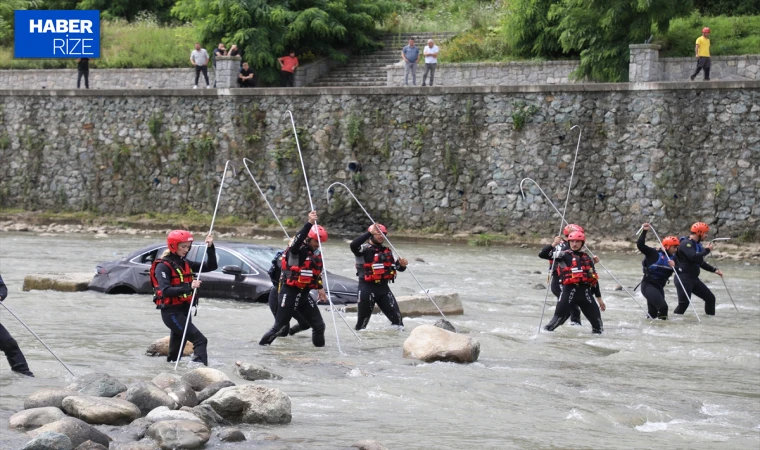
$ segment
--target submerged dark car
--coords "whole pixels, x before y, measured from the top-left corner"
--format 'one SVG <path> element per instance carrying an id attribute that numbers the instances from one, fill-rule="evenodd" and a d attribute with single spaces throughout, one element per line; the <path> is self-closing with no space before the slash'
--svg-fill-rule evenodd
<path id="1" fill-rule="evenodd" d="M 269 291 L 273 286 L 268 274 L 268 270 L 277 252 L 283 249 L 247 243 L 215 242 L 218 267 L 216 271 L 200 273 L 202 283 L 198 293 L 200 297 L 238 300 L 252 302 L 267 302 Z M 165 242 L 142 248 L 120 260 L 102 263 L 96 266 L 96 273 L 88 287 L 93 290 L 113 294 L 153 294 L 149 273 L 153 261 L 161 256 L 167 248 Z M 332 302 L 338 304 L 357 303 L 358 281 L 327 272 Z M 186 257 L 188 260 L 200 262 L 206 245 L 200 242 L 194 244 Z M 316 299 L 316 291 L 312 291 L 312 296 Z"/>

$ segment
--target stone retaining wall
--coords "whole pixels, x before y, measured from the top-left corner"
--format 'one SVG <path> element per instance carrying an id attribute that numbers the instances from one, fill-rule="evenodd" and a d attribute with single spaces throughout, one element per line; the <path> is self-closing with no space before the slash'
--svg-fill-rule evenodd
<path id="1" fill-rule="evenodd" d="M 691 222 L 702 220 L 713 225 L 714 234 L 737 237 L 757 233 L 760 214 L 760 82 L 601 84 L 553 86 L 408 88 L 399 93 L 397 88 L 116 91 L 0 91 L 0 159 L 5 169 L 0 182 L 0 204 L 30 210 L 87 209 L 111 213 L 212 211 L 225 160 L 232 160 L 237 172 L 229 172 L 219 211 L 266 223 L 273 219 L 242 165 L 243 156 L 252 159 L 251 169 L 281 218 L 291 217 L 300 224 L 309 205 L 287 110 L 294 111 L 315 204 L 325 225 L 366 230 L 366 217 L 338 187 L 328 205 L 326 189 L 334 180 L 348 184 L 376 219 L 394 226 L 434 232 L 467 230 L 546 235 L 556 233 L 558 218 L 530 182 L 522 199 L 519 181 L 533 177 L 557 204 L 563 203 L 578 135 L 571 127 L 578 124 L 583 132 L 567 217 L 593 234 L 634 233 L 640 223 L 653 217 L 661 233 L 683 233 Z M 349 161 L 361 162 L 362 172 L 347 171 Z"/>
<path id="2" fill-rule="evenodd" d="M 692 57 L 686 58 L 660 58 L 659 54 L 660 46 L 651 44 L 630 45 L 629 80 L 633 82 L 676 81 L 687 82 L 696 69 L 696 58 Z M 743 55 L 739 56 L 717 56 L 711 57 L 711 71 L 710 78 L 714 81 L 720 80 L 727 81 L 760 80 L 760 55 Z M 703 80 L 703 73 L 698 74 L 698 80 Z"/>
<path id="3" fill-rule="evenodd" d="M 195 77 L 195 68 L 177 68 L 175 69 L 90 69 L 89 74 L 89 84 L 91 89 L 175 89 L 192 88 Z M 0 87 L 4 89 L 76 89 L 77 75 L 77 69 L 48 69 L 46 70 L 0 70 Z M 211 87 L 213 86 L 215 73 L 213 67 L 209 65 L 208 72 Z M 199 79 L 199 87 L 205 87 L 202 73 Z M 82 79 L 80 88 L 84 89 L 84 79 Z"/>
<path id="4" fill-rule="evenodd" d="M 435 86 L 472 86 L 495 85 L 569 84 L 569 74 L 578 67 L 578 61 L 550 61 L 538 62 L 524 61 L 522 62 L 494 63 L 463 63 L 459 64 L 445 63 L 438 63 L 435 74 Z M 387 86 L 403 86 L 405 69 L 403 63 L 386 66 L 387 80 Z M 417 85 L 421 87 L 424 71 L 424 64 L 418 64 L 417 77 Z M 410 86 L 412 82 L 410 74 L 409 82 Z"/>

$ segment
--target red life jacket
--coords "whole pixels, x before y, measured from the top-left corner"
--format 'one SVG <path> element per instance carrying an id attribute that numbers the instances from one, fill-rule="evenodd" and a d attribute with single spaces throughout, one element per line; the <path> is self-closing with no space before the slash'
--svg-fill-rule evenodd
<path id="1" fill-rule="evenodd" d="M 165 297 L 159 287 L 158 281 L 155 275 L 155 270 L 158 264 L 162 263 L 169 267 L 171 275 L 170 282 L 171 286 L 178 286 L 184 284 L 190 284 L 193 280 L 193 273 L 187 261 L 183 260 L 184 266 L 182 267 L 170 260 L 160 259 L 155 259 L 150 270 L 150 277 L 154 292 L 154 303 L 160 308 L 167 306 L 174 306 L 189 303 L 192 299 L 192 294 L 184 294 L 174 297 Z"/>
<path id="2" fill-rule="evenodd" d="M 598 283 L 598 277 L 593 268 L 591 258 L 585 253 L 579 254 L 569 251 L 573 258 L 572 265 L 568 266 L 563 260 L 559 259 L 559 272 L 560 280 L 563 285 L 580 284 L 588 284 L 593 286 Z"/>
<path id="3" fill-rule="evenodd" d="M 376 246 L 366 243 L 362 250 L 363 255 L 356 258 L 356 262 L 357 276 L 367 282 L 394 281 L 396 277 L 397 273 L 395 266 L 395 261 L 391 249 L 383 246 Z M 370 249 L 374 252 L 373 256 L 366 251 Z M 367 262 L 368 256 L 370 260 Z"/>
<path id="4" fill-rule="evenodd" d="M 320 254 L 315 254 L 310 248 L 302 265 L 300 262 L 300 255 L 294 255 L 290 250 L 289 246 L 281 259 L 282 279 L 286 285 L 303 289 L 307 287 L 311 289 L 322 289 L 321 274 L 323 267 L 322 258 Z"/>

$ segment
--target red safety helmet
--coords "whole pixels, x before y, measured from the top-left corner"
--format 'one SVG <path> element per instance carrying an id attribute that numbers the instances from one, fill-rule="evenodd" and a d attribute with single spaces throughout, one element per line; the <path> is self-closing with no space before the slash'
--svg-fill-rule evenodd
<path id="1" fill-rule="evenodd" d="M 703 235 L 709 232 L 709 227 L 706 223 L 702 222 L 697 222 L 692 225 L 690 230 L 691 232 L 699 235 Z"/>
<path id="2" fill-rule="evenodd" d="M 568 237 L 568 241 L 581 241 L 585 242 L 585 235 L 583 231 L 574 231 L 570 233 Z"/>
<path id="3" fill-rule="evenodd" d="M 574 231 L 579 231 L 583 234 L 584 230 L 581 226 L 574 224 L 567 224 L 563 230 L 563 234 L 567 237 L 568 235 Z"/>
<path id="4" fill-rule="evenodd" d="M 663 239 L 662 243 L 664 247 L 678 246 L 680 244 L 680 240 L 675 236 L 668 236 Z"/>
<path id="5" fill-rule="evenodd" d="M 171 252 L 176 253 L 178 249 L 178 244 L 184 242 L 193 242 L 193 237 L 191 233 L 187 231 L 183 230 L 172 230 L 168 235 L 167 240 L 167 244 L 168 248 Z"/>
<path id="6" fill-rule="evenodd" d="M 315 225 L 311 227 L 307 237 L 313 239 L 317 239 L 324 244 L 328 239 L 328 234 L 326 230 L 321 225 Z"/>
<path id="7" fill-rule="evenodd" d="M 710 33 L 710 28 L 706 27 L 705 26 L 702 30 L 702 33 Z"/>
<path id="8" fill-rule="evenodd" d="M 377 229 L 384 234 L 387 234 L 387 228 L 383 225 L 379 223 L 376 223 Z M 371 225 L 368 229 L 368 230 L 371 234 L 373 231 L 373 226 Z"/>

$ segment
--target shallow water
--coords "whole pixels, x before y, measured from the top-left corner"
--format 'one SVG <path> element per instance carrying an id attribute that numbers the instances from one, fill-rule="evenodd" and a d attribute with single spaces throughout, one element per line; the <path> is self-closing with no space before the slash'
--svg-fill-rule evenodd
<path id="1" fill-rule="evenodd" d="M 469 365 L 446 363 L 426 364 L 402 358 L 402 343 L 416 325 L 433 323 L 438 317 L 406 319 L 404 332 L 392 329 L 383 315 L 375 315 L 359 342 L 338 318 L 337 331 L 345 355 L 339 354 L 330 312 L 322 311 L 328 326 L 326 348 L 314 349 L 307 333 L 277 340 L 271 348 L 256 345 L 273 320 L 267 306 L 204 299 L 195 322 L 209 339 L 210 364 L 240 383 L 233 370 L 235 360 L 264 364 L 284 379 L 260 383 L 284 390 L 292 399 L 293 422 L 286 426 L 242 426 L 249 438 L 262 430 L 279 435 L 282 440 L 256 448 L 342 449 L 361 439 L 375 439 L 391 449 L 626 448 L 707 448 L 758 449 L 760 445 L 760 269 L 756 263 L 719 262 L 740 312 L 734 310 L 718 277 L 707 272 L 701 277 L 719 298 L 716 317 L 706 317 L 700 304 L 700 324 L 692 311 L 666 322 L 650 322 L 641 308 L 623 292 L 610 290 L 615 283 L 600 267 L 602 288 L 607 307 L 604 335 L 594 337 L 588 327 L 563 326 L 553 333 L 536 333 L 545 291 L 533 287 L 546 281 L 546 262 L 536 257 L 538 250 L 396 243 L 424 286 L 436 290 L 456 290 L 464 302 L 465 315 L 449 317 L 457 329 L 481 341 L 480 361 Z M 98 262 L 115 259 L 160 237 L 117 236 L 101 239 L 88 235 L 43 236 L 0 233 L 0 272 L 11 290 L 7 303 L 77 374 L 98 371 L 118 376 L 124 384 L 172 371 L 173 364 L 143 355 L 150 342 L 168 334 L 149 296 L 112 296 L 96 293 L 20 292 L 24 276 L 31 273 L 91 271 Z M 31 379 L 11 373 L 5 360 L 0 361 L 0 422 L 6 424 L 10 415 L 23 408 L 23 399 L 39 388 L 67 386 L 72 377 L 19 323 L 0 307 L 0 320 L 18 341 L 37 377 Z M 599 252 L 603 263 L 629 288 L 640 280 L 640 255 Z M 325 254 L 327 269 L 351 277 L 353 260 L 347 244 L 335 238 L 327 243 Z M 30 438 L 0 425 L 0 449 L 18 449 Z M 420 291 L 412 277 L 403 273 L 392 288 L 398 296 Z M 251 449 L 251 443 L 222 444 L 213 437 L 206 448 Z M 112 427 L 99 427 L 117 440 L 127 439 Z M 677 302 L 672 284 L 667 289 L 671 313 Z M 551 301 L 544 317 L 545 324 L 553 310 Z M 356 314 L 347 314 L 348 323 L 355 324 Z M 190 370 L 183 362 L 177 373 Z M 280 241 L 256 241 L 281 246 Z"/>

